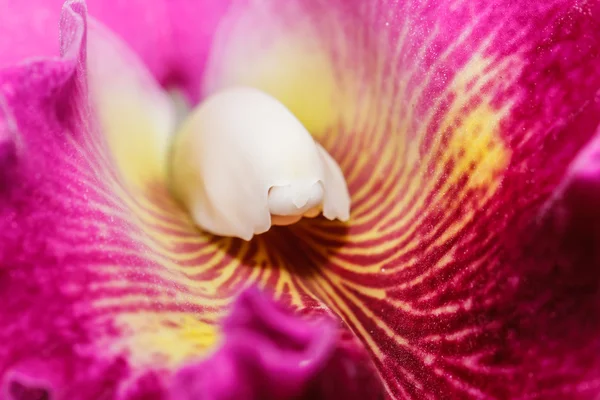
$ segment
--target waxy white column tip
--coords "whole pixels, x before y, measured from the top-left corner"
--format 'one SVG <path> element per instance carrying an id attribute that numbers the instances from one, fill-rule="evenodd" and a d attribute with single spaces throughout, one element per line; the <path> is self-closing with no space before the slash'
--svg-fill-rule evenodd
<path id="1" fill-rule="evenodd" d="M 273 225 L 287 225 L 297 222 L 303 217 L 314 217 L 321 213 L 328 219 L 349 220 L 350 200 L 347 186 L 341 170 L 333 158 L 318 144 L 289 110 L 274 98 L 258 90 L 250 88 L 235 88 L 222 91 L 210 97 L 196 108 L 184 123 L 174 139 L 170 163 L 171 189 L 188 209 L 195 223 L 201 228 L 216 235 L 238 237 L 249 241 L 256 234 L 266 232 Z"/>

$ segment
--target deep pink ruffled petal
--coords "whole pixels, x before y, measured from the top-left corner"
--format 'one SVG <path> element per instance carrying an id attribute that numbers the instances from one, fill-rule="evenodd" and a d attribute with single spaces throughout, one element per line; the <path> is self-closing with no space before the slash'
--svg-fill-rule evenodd
<path id="1" fill-rule="evenodd" d="M 302 399 L 382 399 L 384 393 L 379 381 L 372 372 L 371 364 L 361 346 L 356 344 L 355 339 L 340 340 L 338 327 L 327 318 L 319 318 L 309 325 L 299 319 L 284 314 L 256 291 L 252 290 L 243 293 L 233 306 L 231 314 L 224 323 L 224 342 L 214 355 L 201 362 L 187 366 L 176 374 L 170 398 L 180 400 L 192 400 L 200 398 L 210 400 L 245 399 L 249 400 Z"/>

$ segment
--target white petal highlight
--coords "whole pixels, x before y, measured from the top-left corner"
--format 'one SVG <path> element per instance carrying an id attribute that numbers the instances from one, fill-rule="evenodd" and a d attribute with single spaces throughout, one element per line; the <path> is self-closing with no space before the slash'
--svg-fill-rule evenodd
<path id="1" fill-rule="evenodd" d="M 303 215 L 314 217 L 323 209 L 326 218 L 348 220 L 350 199 L 342 172 L 331 156 L 316 142 L 295 116 L 273 97 L 253 88 L 233 88 L 217 93 L 198 106 L 183 124 L 174 141 L 171 154 L 170 173 L 172 191 L 186 207 L 199 227 L 214 234 L 225 236 L 233 236 L 248 240 L 254 235 L 267 231 L 272 224 L 285 225 L 297 222 Z"/>
<path id="2" fill-rule="evenodd" d="M 346 182 L 342 172 L 339 166 L 336 162 L 322 146 L 316 143 L 320 155 L 324 163 L 325 175 L 325 179 L 328 189 L 325 196 L 323 208 L 323 215 L 330 220 L 338 219 L 342 221 L 348 221 L 350 214 L 350 197 Z"/>
<path id="3" fill-rule="evenodd" d="M 276 215 L 302 215 L 312 209 L 319 206 L 323 202 L 324 194 L 323 182 L 319 181 L 309 185 L 289 185 L 274 187 L 269 191 L 268 201 L 270 213 Z"/>

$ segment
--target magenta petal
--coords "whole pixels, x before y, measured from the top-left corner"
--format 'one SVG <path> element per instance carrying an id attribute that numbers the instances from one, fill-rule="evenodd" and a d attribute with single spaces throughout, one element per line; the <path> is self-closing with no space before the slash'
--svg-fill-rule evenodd
<path id="1" fill-rule="evenodd" d="M 248 290 L 239 296 L 223 326 L 224 341 L 220 349 L 209 359 L 184 367 L 175 375 L 170 398 L 180 400 L 193 400 L 197 399 L 216 400 L 242 399 L 249 400 L 320 399 L 383 399 L 382 387 L 367 355 L 354 340 L 344 341 L 339 336 L 339 328 L 328 318 L 307 322 L 300 318 L 286 314 L 256 290 Z"/>
<path id="2" fill-rule="evenodd" d="M 127 41 L 134 51 L 139 54 L 152 72 L 158 77 L 163 78 L 168 74 L 165 69 L 169 67 L 171 31 L 172 28 L 166 2 L 162 0 L 136 1 L 132 0 L 120 1 L 91 0 L 86 2 L 91 15 L 102 21 Z M 58 56 L 60 51 L 55 33 L 59 22 L 61 7 L 65 0 L 27 0 L 14 3 L 10 0 L 0 0 L 0 9 L 4 11 L 0 15 L 0 67 L 4 67 L 34 58 Z"/>
<path id="3" fill-rule="evenodd" d="M 58 25 L 61 7 L 65 0 L 31 0 L 15 2 L 8 0 L 0 0 L 0 44 L 0 68 L 36 57 L 58 55 L 59 47 L 55 35 L 48 35 L 49 26 L 55 30 Z"/>
<path id="4" fill-rule="evenodd" d="M 210 283 L 198 289 L 203 280 L 186 277 L 184 265 L 176 264 L 177 256 L 186 255 L 186 247 L 173 253 L 173 261 L 165 260 L 165 248 L 156 246 L 151 226 L 142 224 L 140 207 L 132 198 L 135 191 L 124 183 L 107 147 L 89 98 L 86 71 L 87 29 L 85 3 L 71 1 L 64 5 L 61 21 L 61 58 L 41 59 L 0 70 L 0 161 L 3 187 L 0 193 L 0 289 L 3 299 L 0 322 L 0 399 L 12 400 L 163 399 L 172 385 L 173 373 L 196 358 L 202 359 L 217 333 L 213 332 L 217 316 L 227 312 L 228 299 L 240 290 L 238 286 L 225 295 L 209 293 Z M 247 356 L 273 387 L 260 389 L 280 397 L 310 391 L 323 396 L 350 378 L 356 383 L 370 382 L 369 393 L 381 393 L 382 387 L 361 345 L 340 337 L 337 326 L 328 321 L 317 327 L 279 312 L 267 301 L 254 293 L 245 294 L 224 327 L 226 339 L 221 357 Z M 178 225 L 171 223 L 185 239 L 206 246 L 210 239 L 203 238 L 188 224 L 182 224 L 180 212 Z M 223 389 L 233 389 L 235 375 L 224 376 Z M 156 217 L 155 221 L 167 223 L 171 220 Z M 285 372 L 286 379 L 272 374 Z M 249 349 L 248 338 L 256 345 Z"/>
<path id="5" fill-rule="evenodd" d="M 85 6 L 79 2 L 73 2 L 66 6 L 61 19 L 61 59 L 41 59 L 0 71 L 0 161 L 2 165 L 0 199 L 0 287 L 3 299 L 0 317 L 0 376 L 1 399 L 18 400 L 38 397 L 52 399 L 99 398 L 101 393 L 115 393 L 116 377 L 126 376 L 128 367 L 119 356 L 105 357 L 94 352 L 93 340 L 104 329 L 110 329 L 110 324 L 101 327 L 90 323 L 88 298 L 85 293 L 93 274 L 94 256 L 80 257 L 67 250 L 76 242 L 66 233 L 69 224 L 87 214 L 68 195 L 73 187 L 81 184 L 73 177 L 76 170 L 83 174 L 90 170 L 72 146 L 86 135 L 87 122 L 82 117 L 90 114 L 86 107 L 84 66 L 78 61 L 85 57 Z M 93 240 L 93 232 L 86 240 Z"/>

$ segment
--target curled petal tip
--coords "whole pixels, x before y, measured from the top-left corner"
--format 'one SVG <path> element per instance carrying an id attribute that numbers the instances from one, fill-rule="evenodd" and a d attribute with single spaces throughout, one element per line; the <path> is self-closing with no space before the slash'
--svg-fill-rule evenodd
<path id="1" fill-rule="evenodd" d="M 16 400 L 39 399 L 46 400 L 54 398 L 55 392 L 53 388 L 62 383 L 59 374 L 56 369 L 56 365 L 51 362 L 41 362 L 29 360 L 31 361 L 19 363 L 8 370 L 5 374 L 0 386 L 0 398 L 8 400 Z"/>
<path id="2" fill-rule="evenodd" d="M 239 237 L 246 240 L 269 229 L 271 225 L 288 225 L 296 222 L 304 216 L 313 217 L 322 210 L 328 219 L 347 219 L 350 206 L 349 193 L 341 169 L 329 154 L 317 143 L 292 113 L 273 97 L 252 88 L 234 88 L 225 90 L 210 97 L 194 111 L 175 138 L 171 158 L 171 183 L 174 193 L 184 204 L 200 227 L 214 234 Z"/>
<path id="3" fill-rule="evenodd" d="M 598 231 L 597 227 L 600 220 L 600 214 L 597 206 L 600 199 L 600 128 L 594 138 L 582 151 L 571 167 L 571 173 L 566 179 L 566 184 L 564 189 L 563 198 L 564 205 L 568 208 L 568 217 L 574 221 L 581 221 L 583 226 L 587 226 L 587 229 L 578 226 L 574 234 L 578 232 L 585 232 L 589 233 L 592 229 Z"/>
<path id="4" fill-rule="evenodd" d="M 87 7 L 84 0 L 67 0 L 62 7 L 60 26 L 61 33 L 60 40 L 60 51 L 62 56 L 75 59 L 80 48 L 85 39 L 86 22 L 87 14 Z"/>

